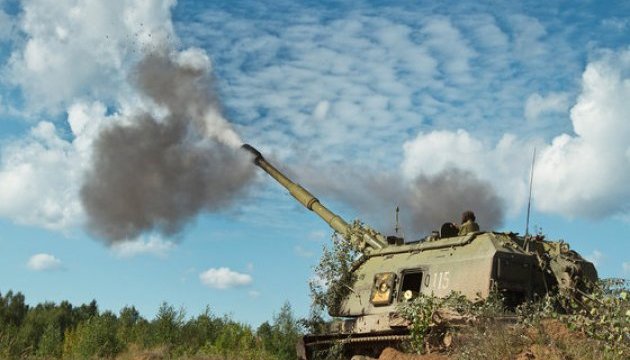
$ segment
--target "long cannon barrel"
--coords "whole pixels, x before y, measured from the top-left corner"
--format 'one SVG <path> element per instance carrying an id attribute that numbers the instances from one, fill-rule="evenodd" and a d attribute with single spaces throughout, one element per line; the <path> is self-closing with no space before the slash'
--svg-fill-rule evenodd
<path id="1" fill-rule="evenodd" d="M 334 230 L 348 239 L 359 237 L 361 239 L 355 239 L 374 249 L 379 249 L 387 245 L 380 239 L 370 234 L 363 232 L 357 233 L 353 227 L 349 226 L 347 222 L 320 203 L 320 201 L 308 191 L 298 184 L 292 181 L 278 170 L 266 160 L 258 150 L 248 144 L 244 144 L 241 148 L 251 153 L 254 157 L 253 162 L 267 173 L 288 190 L 291 195 L 306 208 L 314 212 L 326 222 Z"/>
<path id="2" fill-rule="evenodd" d="M 345 236 L 349 235 L 349 226 L 342 218 L 331 211 L 321 204 L 318 199 L 300 185 L 293 182 L 268 162 L 257 149 L 248 144 L 245 144 L 241 147 L 254 155 L 254 163 L 261 168 L 288 190 L 290 194 L 304 206 L 318 215 L 336 231 Z"/>

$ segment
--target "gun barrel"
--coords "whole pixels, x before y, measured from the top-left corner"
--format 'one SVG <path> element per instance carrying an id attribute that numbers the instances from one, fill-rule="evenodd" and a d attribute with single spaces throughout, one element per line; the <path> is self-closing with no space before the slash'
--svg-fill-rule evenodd
<path id="1" fill-rule="evenodd" d="M 314 212 L 326 222 L 333 229 L 344 236 L 348 236 L 350 231 L 347 222 L 320 203 L 318 199 L 300 185 L 292 181 L 278 170 L 266 160 L 258 150 L 248 144 L 244 144 L 241 148 L 251 153 L 254 157 L 253 162 L 267 173 L 288 190 L 291 195 L 299 202 L 308 209 Z"/>

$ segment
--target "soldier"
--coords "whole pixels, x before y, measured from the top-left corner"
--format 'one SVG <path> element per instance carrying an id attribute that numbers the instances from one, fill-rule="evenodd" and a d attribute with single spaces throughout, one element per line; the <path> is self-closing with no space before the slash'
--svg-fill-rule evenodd
<path id="1" fill-rule="evenodd" d="M 465 235 L 469 233 L 478 231 L 480 230 L 479 225 L 474 221 L 476 220 L 475 215 L 472 211 L 468 210 L 462 213 L 462 223 L 459 227 L 459 231 L 458 235 Z"/>

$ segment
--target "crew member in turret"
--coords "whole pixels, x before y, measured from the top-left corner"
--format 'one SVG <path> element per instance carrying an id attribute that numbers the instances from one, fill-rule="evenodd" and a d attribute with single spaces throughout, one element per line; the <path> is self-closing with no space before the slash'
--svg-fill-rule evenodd
<path id="1" fill-rule="evenodd" d="M 459 229 L 458 235 L 462 236 L 472 232 L 480 231 L 479 225 L 475 222 L 476 220 L 475 214 L 472 211 L 468 210 L 462 213 L 462 224 L 458 227 Z"/>

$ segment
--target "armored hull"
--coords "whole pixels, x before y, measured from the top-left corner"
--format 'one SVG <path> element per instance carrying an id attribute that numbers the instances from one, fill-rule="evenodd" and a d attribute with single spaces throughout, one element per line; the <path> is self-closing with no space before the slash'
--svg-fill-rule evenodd
<path id="1" fill-rule="evenodd" d="M 445 297 L 453 291 L 457 291 L 471 300 L 486 299 L 490 290 L 495 286 L 514 297 L 527 298 L 544 289 L 544 275 L 536 265 L 536 255 L 524 252 L 520 246 L 515 246 L 515 236 L 508 234 L 488 232 L 476 232 L 467 235 L 388 247 L 365 256 L 354 270 L 357 279 L 351 295 L 344 300 L 337 316 L 359 317 L 368 314 L 380 314 L 394 312 L 399 303 L 408 300 L 403 297 L 407 291 L 414 297 L 421 294 Z"/>

